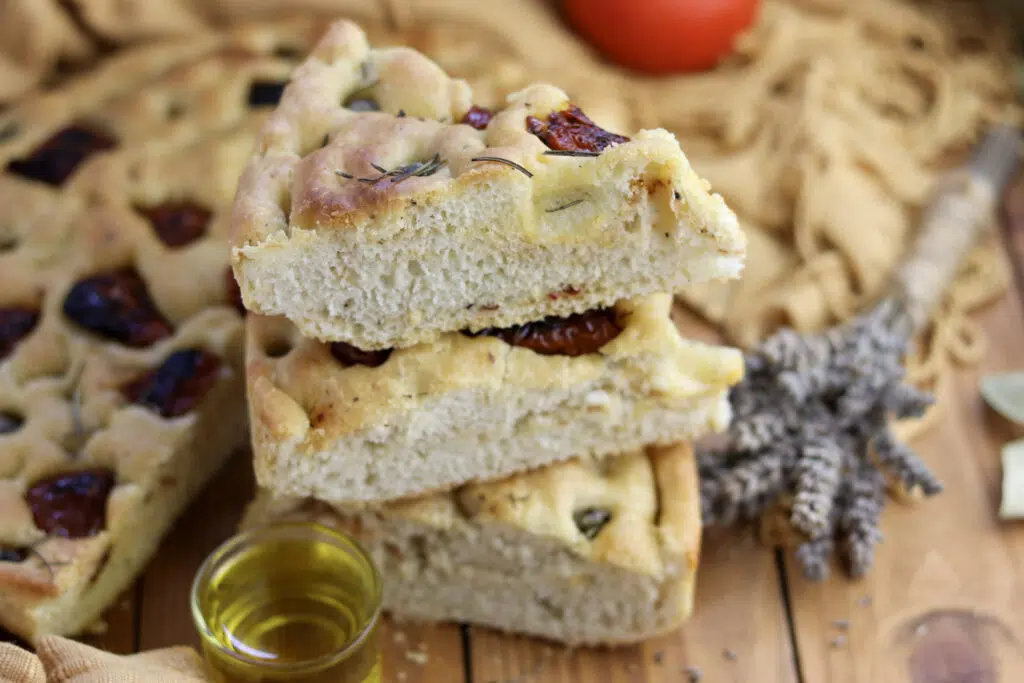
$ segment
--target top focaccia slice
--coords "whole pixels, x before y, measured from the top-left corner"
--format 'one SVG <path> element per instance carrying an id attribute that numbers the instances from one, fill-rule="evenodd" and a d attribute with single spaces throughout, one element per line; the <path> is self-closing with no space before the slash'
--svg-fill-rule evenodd
<path id="1" fill-rule="evenodd" d="M 306 337 L 345 342 L 366 350 L 414 345 L 453 330 L 478 330 L 567 315 L 658 291 L 677 291 L 688 284 L 739 276 L 746 241 L 732 212 L 691 167 L 673 135 L 663 130 L 644 130 L 629 139 L 599 128 L 556 87 L 536 84 L 510 96 L 503 109 L 494 112 L 475 106 L 468 83 L 452 78 L 426 57 L 408 48 L 373 49 L 355 23 L 335 22 L 295 74 L 264 128 L 238 188 L 233 215 L 233 265 L 246 307 L 258 313 L 288 317 Z"/>

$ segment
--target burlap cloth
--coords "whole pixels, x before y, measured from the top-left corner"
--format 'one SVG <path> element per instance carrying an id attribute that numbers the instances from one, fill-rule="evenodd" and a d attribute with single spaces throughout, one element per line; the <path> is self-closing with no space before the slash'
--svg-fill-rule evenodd
<path id="1" fill-rule="evenodd" d="M 38 642 L 37 655 L 11 644 L 0 643 L 0 683 L 200 683 L 208 681 L 202 659 L 193 649 L 186 647 L 174 647 L 125 656 L 114 655 L 75 641 L 55 636 L 45 636 Z"/>

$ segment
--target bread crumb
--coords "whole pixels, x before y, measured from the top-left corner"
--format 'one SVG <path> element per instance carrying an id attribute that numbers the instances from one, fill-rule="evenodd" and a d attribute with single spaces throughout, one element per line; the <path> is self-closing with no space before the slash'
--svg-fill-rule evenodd
<path id="1" fill-rule="evenodd" d="M 850 626 L 850 621 L 845 619 L 837 619 L 832 622 L 832 626 L 837 629 L 844 632 L 849 630 Z"/>
<path id="2" fill-rule="evenodd" d="M 407 677 L 407 673 L 404 671 L 400 671 L 398 672 L 397 673 L 397 680 L 401 682 L 401 681 L 405 681 Z"/>
<path id="3" fill-rule="evenodd" d="M 406 659 L 420 666 L 425 666 L 429 660 L 429 656 L 425 651 L 419 650 L 406 650 L 405 655 Z"/>
<path id="4" fill-rule="evenodd" d="M 688 683 L 700 683 L 703 677 L 702 670 L 698 667 L 691 666 L 684 669 L 684 673 L 686 674 Z"/>
<path id="5" fill-rule="evenodd" d="M 847 643 L 847 638 L 844 634 L 839 634 L 830 641 L 830 647 L 833 649 L 838 649 L 844 647 Z"/>
<path id="6" fill-rule="evenodd" d="M 406 643 L 407 638 L 405 633 L 401 631 L 395 631 L 393 635 L 393 641 L 398 644 Z"/>
<path id="7" fill-rule="evenodd" d="M 658 665 L 662 664 L 664 660 L 664 652 L 659 650 L 660 651 L 655 652 L 653 658 L 654 663 Z"/>
<path id="8" fill-rule="evenodd" d="M 727 647 L 723 652 L 723 656 L 729 661 L 735 661 L 738 659 L 738 655 L 732 650 Z"/>

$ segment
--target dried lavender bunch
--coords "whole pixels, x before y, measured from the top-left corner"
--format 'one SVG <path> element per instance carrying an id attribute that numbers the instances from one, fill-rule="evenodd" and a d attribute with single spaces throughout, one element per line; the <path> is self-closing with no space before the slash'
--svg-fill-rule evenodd
<path id="1" fill-rule="evenodd" d="M 702 506 L 705 525 L 720 525 L 758 517 L 776 505 L 781 496 L 791 497 L 790 522 L 807 540 L 795 552 L 807 577 L 817 580 L 827 576 L 831 556 L 838 550 L 849 574 L 861 577 L 871 566 L 875 546 L 882 538 L 877 525 L 884 502 L 887 478 L 930 496 L 942 490 L 937 478 L 909 447 L 897 441 L 889 426 L 889 419 L 921 416 L 934 399 L 927 394 L 905 383 L 904 357 L 908 349 L 912 322 L 905 309 L 888 300 L 870 312 L 819 335 L 803 335 L 785 328 L 747 355 L 747 376 L 732 392 L 734 415 L 725 450 L 699 454 Z"/>

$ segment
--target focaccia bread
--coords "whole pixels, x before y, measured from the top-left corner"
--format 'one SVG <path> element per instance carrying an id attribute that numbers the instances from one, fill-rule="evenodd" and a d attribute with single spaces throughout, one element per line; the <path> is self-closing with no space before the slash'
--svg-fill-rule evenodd
<path id="1" fill-rule="evenodd" d="M 248 102 L 246 93 L 289 64 L 269 41 L 261 54 L 221 38 L 220 48 L 204 53 L 215 40 L 204 38 L 191 45 L 148 49 L 113 59 L 96 74 L 1 113 L 11 132 L 0 141 L 0 462 L 0 626 L 31 640 L 45 633 L 81 633 L 136 578 L 175 519 L 206 482 L 247 439 L 244 393 L 242 309 L 228 262 L 227 211 L 258 125 L 282 87 L 278 80 L 270 102 Z M 79 116 L 101 117 L 117 145 L 96 147 L 91 136 L 75 126 Z M 164 115 L 171 101 L 189 104 L 174 116 Z M 153 54 L 167 55 L 167 62 L 151 64 Z M 136 72 L 145 63 L 164 70 Z M 246 41 L 271 34 L 251 31 Z"/>
<path id="2" fill-rule="evenodd" d="M 245 440 L 246 422 L 242 396 L 242 318 L 224 298 L 222 289 L 175 291 L 176 279 L 204 281 L 208 265 L 201 259 L 173 258 L 145 223 L 132 221 L 131 208 L 99 207 L 79 212 L 64 233 L 70 244 L 49 267 L 6 269 L 0 277 L 14 281 L 14 274 L 36 275 L 28 287 L 0 289 L 0 487 L 0 625 L 30 641 L 45 633 L 74 634 L 87 627 L 136 577 L 175 518 L 208 479 Z M 217 271 L 221 284 L 226 263 L 222 239 L 208 236 L 199 240 L 222 245 Z M 142 259 L 145 251 L 163 248 L 168 258 Z M 7 261 L 15 264 L 19 249 Z"/>
<path id="3" fill-rule="evenodd" d="M 249 315 L 247 325 L 247 384 L 256 476 L 260 484 L 281 495 L 313 497 L 332 502 L 383 501 L 446 488 L 476 480 L 488 480 L 579 456 L 600 456 L 629 451 L 650 443 L 673 443 L 723 428 L 729 420 L 728 389 L 743 376 L 741 352 L 682 339 L 670 317 L 671 295 L 659 294 L 557 321 L 551 320 L 477 334 L 451 332 L 432 342 L 393 351 L 366 352 L 342 343 L 326 344 L 304 338 L 286 319 Z"/>
<path id="4" fill-rule="evenodd" d="M 204 137 L 209 131 L 234 125 L 251 117 L 253 113 L 266 113 L 276 104 L 290 73 L 314 39 L 322 33 L 327 23 L 314 17 L 299 17 L 264 24 L 243 24 L 227 32 L 162 42 L 128 51 L 98 65 L 95 69 L 54 89 L 39 92 L 0 111 L 0 192 L 7 187 L 48 190 L 51 198 L 66 196 L 96 157 L 124 148 L 149 147 L 154 155 Z"/>
<path id="5" fill-rule="evenodd" d="M 312 500 L 280 498 L 262 490 L 242 520 L 245 527 L 285 520 L 307 520 L 334 527 L 353 535 L 372 556 L 384 579 L 384 608 L 399 617 L 417 620 L 463 622 L 548 638 L 570 644 L 618 644 L 638 641 L 676 628 L 692 611 L 694 580 L 698 563 L 701 528 L 697 475 L 691 446 L 684 444 L 661 448 L 652 447 L 603 461 L 570 461 L 496 482 L 468 485 L 454 491 L 368 509 L 341 508 Z"/>
<path id="6" fill-rule="evenodd" d="M 510 96 L 503 109 L 494 112 L 475 106 L 469 84 L 451 77 L 424 55 L 407 48 L 372 49 L 355 23 L 335 23 L 296 72 L 260 137 L 254 156 L 241 180 L 234 208 L 233 264 L 247 309 L 263 314 L 288 317 L 306 337 L 349 343 L 366 351 L 432 341 L 446 331 L 521 324 L 551 315 L 564 316 L 640 295 L 681 289 L 686 284 L 739 276 L 746 242 L 733 213 L 693 170 L 670 132 L 643 130 L 631 140 L 599 128 L 556 87 L 536 84 Z"/>

